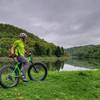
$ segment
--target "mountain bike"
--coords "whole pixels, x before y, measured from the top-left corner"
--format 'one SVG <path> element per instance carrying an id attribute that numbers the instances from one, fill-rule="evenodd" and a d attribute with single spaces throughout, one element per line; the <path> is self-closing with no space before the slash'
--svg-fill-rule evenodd
<path id="1" fill-rule="evenodd" d="M 19 61 L 15 61 L 14 57 L 13 60 L 14 58 L 14 63 L 8 64 L 3 65 L 3 66 L 0 70 L 0 83 L 3 88 L 10 88 L 16 86 L 19 82 L 19 80 L 21 76 L 21 69 L 23 66 L 22 65 L 24 64 L 17 62 Z M 32 54 L 30 54 L 27 58 L 28 63 L 30 63 L 30 65 L 27 71 L 29 79 L 35 81 L 42 81 L 46 78 L 47 74 L 47 69 L 45 64 L 40 62 L 34 62 L 33 64 Z"/>

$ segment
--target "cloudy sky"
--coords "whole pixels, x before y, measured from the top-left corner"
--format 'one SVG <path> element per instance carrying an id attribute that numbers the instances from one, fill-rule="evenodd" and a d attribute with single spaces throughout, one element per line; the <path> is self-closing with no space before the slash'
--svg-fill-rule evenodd
<path id="1" fill-rule="evenodd" d="M 63 46 L 66 48 L 83 45 L 94 44 L 100 44 L 100 0 L 0 0 L 0 23 L 6 23 L 18 26 L 19 27 L 26 29 L 27 31 L 35 33 L 35 34 L 44 39 L 50 42 L 52 42 L 58 45 Z"/>

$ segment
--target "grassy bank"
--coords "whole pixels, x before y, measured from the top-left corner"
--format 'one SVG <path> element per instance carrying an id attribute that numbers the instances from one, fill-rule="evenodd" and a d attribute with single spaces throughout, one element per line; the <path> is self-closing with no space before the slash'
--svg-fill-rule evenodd
<path id="1" fill-rule="evenodd" d="M 58 57 L 54 56 L 48 57 L 47 56 L 39 57 L 33 56 L 33 61 L 50 61 L 51 62 L 59 60 L 66 60 L 68 58 L 66 56 L 62 57 Z M 13 61 L 13 59 L 8 57 L 0 57 L 0 62 L 6 62 Z"/>
<path id="2" fill-rule="evenodd" d="M 34 82 L 30 81 L 26 84 L 21 81 L 20 82 L 17 87 L 12 88 L 10 89 L 6 89 L 0 88 L 0 100 L 100 100 L 100 72 L 99 70 L 97 71 L 93 71 L 69 72 L 49 72 L 48 76 L 46 80 L 42 82 Z"/>
<path id="3" fill-rule="evenodd" d="M 42 61 L 50 61 L 51 62 L 59 60 L 62 61 L 66 60 L 68 58 L 66 56 L 62 57 L 58 57 L 52 56 L 50 57 L 33 57 L 33 61 L 39 61 L 37 60 Z"/>

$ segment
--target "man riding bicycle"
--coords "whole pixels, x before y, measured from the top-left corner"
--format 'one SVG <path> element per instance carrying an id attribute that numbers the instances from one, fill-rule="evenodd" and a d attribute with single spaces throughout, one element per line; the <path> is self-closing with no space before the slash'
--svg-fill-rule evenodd
<path id="1" fill-rule="evenodd" d="M 21 68 L 22 76 L 23 81 L 26 82 L 27 82 L 25 70 L 25 67 L 27 64 L 27 59 L 25 57 L 25 51 L 26 53 L 25 49 L 25 45 L 27 38 L 27 34 L 23 33 L 20 33 L 18 37 L 19 37 L 19 39 L 15 41 L 11 49 L 11 53 L 12 57 L 14 54 L 16 58 L 17 58 L 18 62 L 24 65 L 24 67 Z"/>

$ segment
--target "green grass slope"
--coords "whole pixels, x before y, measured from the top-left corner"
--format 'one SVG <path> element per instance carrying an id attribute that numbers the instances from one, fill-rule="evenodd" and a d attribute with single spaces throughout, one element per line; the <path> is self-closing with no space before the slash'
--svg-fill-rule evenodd
<path id="1" fill-rule="evenodd" d="M 49 74 L 46 80 L 42 82 L 36 82 L 30 81 L 27 83 L 26 84 L 20 81 L 20 82 L 17 86 L 13 88 L 7 89 L 0 88 L 0 100 L 100 100 L 100 72 L 99 70 L 97 71 L 93 71 L 69 72 L 49 72 Z"/>

